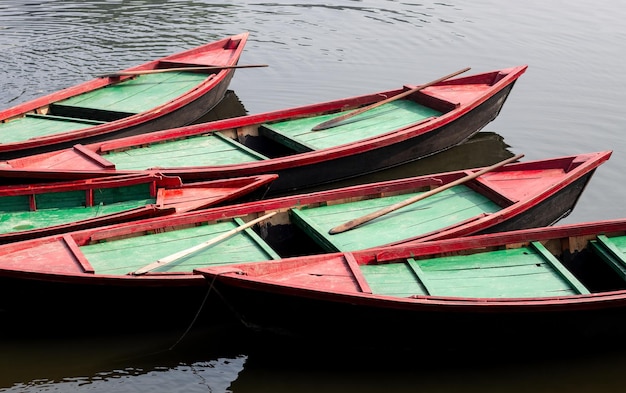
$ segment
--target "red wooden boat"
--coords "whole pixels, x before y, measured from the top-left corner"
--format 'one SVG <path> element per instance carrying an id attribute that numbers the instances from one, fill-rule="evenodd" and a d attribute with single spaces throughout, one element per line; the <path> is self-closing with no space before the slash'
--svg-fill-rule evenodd
<path id="1" fill-rule="evenodd" d="M 373 172 L 425 157 L 459 144 L 476 133 L 498 115 L 515 82 L 526 71 L 526 65 L 463 77 L 458 77 L 416 87 L 409 87 L 312 105 L 260 114 L 245 116 L 100 143 L 74 146 L 70 149 L 0 162 L 0 176 L 21 179 L 52 179 L 89 177 L 128 173 L 147 170 L 178 176 L 186 180 L 204 180 L 269 173 L 279 174 L 270 191 L 275 195 Z M 363 109 L 370 109 L 329 129 L 313 131 L 314 126 Z"/>
<path id="2" fill-rule="evenodd" d="M 202 209 L 221 204 L 253 199 L 262 197 L 270 182 L 276 179 L 277 175 L 264 175 L 184 184 L 180 178 L 151 174 L 139 174 L 47 184 L 38 184 L 26 186 L 0 186 L 0 244 L 4 243 L 99 226 L 157 216 L 175 214 Z"/>
<path id="3" fill-rule="evenodd" d="M 206 281 L 193 269 L 205 267 L 354 250 L 548 225 L 566 215 L 572 210 L 596 168 L 609 158 L 610 151 L 516 163 L 496 167 L 450 172 L 348 187 L 339 189 L 217 207 L 173 216 L 159 217 L 0 245 L 0 307 L 18 323 L 54 310 L 56 323 L 63 324 L 79 321 L 83 327 L 89 322 L 116 321 L 136 321 L 136 328 L 149 322 L 152 328 L 187 323 L 199 310 L 207 291 Z M 417 196 L 428 197 L 344 232 L 330 235 L 328 230 L 342 223 Z M 208 321 L 220 321 L 212 307 L 205 315 Z M 117 327 L 132 328 L 125 323 Z"/>
<path id="4" fill-rule="evenodd" d="M 248 38 L 248 32 L 229 37 L 169 56 L 88 81 L 4 110 L 0 111 L 0 158 L 5 159 L 69 147 L 77 143 L 89 143 L 187 125 L 200 118 L 222 99 L 233 76 L 238 61 Z"/>
<path id="5" fill-rule="evenodd" d="M 532 229 L 361 251 L 299 257 L 273 261 L 205 268 L 199 270 L 206 277 L 212 288 L 246 326 L 268 332 L 286 334 L 316 343 L 322 342 L 329 348 L 342 347 L 375 348 L 401 352 L 410 349 L 448 351 L 468 346 L 483 351 L 498 349 L 508 351 L 514 349 L 561 348 L 576 349 L 615 345 L 615 329 L 626 323 L 626 219 Z"/>

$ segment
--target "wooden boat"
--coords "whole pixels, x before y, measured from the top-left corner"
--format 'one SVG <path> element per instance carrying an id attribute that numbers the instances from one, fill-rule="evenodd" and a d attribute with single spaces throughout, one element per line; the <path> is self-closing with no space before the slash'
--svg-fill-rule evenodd
<path id="1" fill-rule="evenodd" d="M 25 321 L 39 313 L 55 310 L 58 324 L 79 320 L 82 325 L 98 320 L 138 320 L 136 327 L 149 322 L 153 328 L 189 322 L 200 308 L 208 286 L 201 275 L 192 273 L 196 268 L 361 249 L 548 225 L 569 214 L 597 167 L 610 157 L 610 151 L 503 165 L 454 186 L 458 179 L 466 179 L 489 168 L 444 173 L 348 187 L 334 190 L 249 202 L 89 229 L 8 244 L 0 246 L 0 308 L 17 315 L 12 321 Z M 438 189 L 443 191 L 347 231 L 333 235 L 327 232 L 336 225 L 418 195 L 424 195 Z M 220 320 L 212 310 L 200 320 Z"/>
<path id="2" fill-rule="evenodd" d="M 277 175 L 266 175 L 184 184 L 179 177 L 170 177 L 153 174 L 130 175 L 25 186 L 0 186 L 0 244 L 20 240 L 155 216 L 175 214 L 206 208 L 228 202 L 247 200 L 246 198 L 260 198 L 270 182 L 276 179 Z"/>
<path id="3" fill-rule="evenodd" d="M 226 38 L 108 75 L 104 75 L 78 85 L 0 111 L 0 159 L 7 159 L 69 147 L 78 143 L 89 143 L 187 125 L 200 118 L 222 99 L 233 76 L 238 61 L 248 38 L 248 32 Z"/>
<path id="4" fill-rule="evenodd" d="M 70 149 L 0 162 L 0 176 L 20 179 L 50 179 L 90 177 L 146 171 L 155 171 L 189 180 L 203 180 L 271 173 L 280 175 L 270 190 L 273 196 L 289 193 L 309 187 L 373 172 L 425 157 L 459 144 L 476 133 L 498 115 L 515 82 L 526 71 L 526 65 L 512 68 L 443 80 L 416 87 L 409 87 L 307 106 L 229 119 L 106 142 L 74 146 Z M 311 130 L 321 122 L 331 121 L 364 108 L 370 108 L 335 127 L 317 131 Z M 412 93 L 390 102 L 384 102 L 386 98 L 394 98 L 407 93 Z"/>
<path id="5" fill-rule="evenodd" d="M 626 323 L 626 219 L 620 219 L 490 234 L 401 246 L 323 255 L 296 257 L 281 260 L 198 269 L 206 277 L 212 288 L 235 312 L 239 320 L 252 329 L 304 338 L 308 342 L 322 343 L 331 349 L 335 345 L 380 348 L 401 352 L 407 349 L 447 351 L 470 347 L 483 351 L 525 349 L 534 351 L 547 345 L 552 349 L 612 348 L 615 344 L 615 329 Z"/>

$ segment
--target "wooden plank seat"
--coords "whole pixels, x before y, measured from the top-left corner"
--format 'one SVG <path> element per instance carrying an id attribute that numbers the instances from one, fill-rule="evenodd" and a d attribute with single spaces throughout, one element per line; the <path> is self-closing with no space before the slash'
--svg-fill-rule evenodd
<path id="1" fill-rule="evenodd" d="M 300 152 L 314 151 L 351 143 L 364 139 L 378 136 L 397 129 L 405 127 L 414 123 L 440 116 L 441 112 L 419 104 L 410 100 L 397 100 L 380 106 L 353 117 L 340 125 L 326 130 L 312 131 L 312 127 L 320 123 L 347 113 L 343 112 L 280 122 L 263 124 L 259 129 L 259 134 L 275 141 L 295 151 Z"/>
<path id="2" fill-rule="evenodd" d="M 590 249 L 612 268 L 622 279 L 626 281 L 626 236 L 622 236 L 608 237 L 604 235 L 598 235 L 596 240 L 591 240 L 589 243 Z"/>
<path id="3" fill-rule="evenodd" d="M 500 206 L 464 185 L 458 185 L 371 221 L 352 230 L 332 235 L 328 233 L 331 228 L 420 194 L 419 192 L 335 204 L 310 208 L 294 209 L 291 211 L 293 222 L 309 235 L 327 251 L 351 251 L 389 244 L 411 237 L 419 237 L 425 234 L 430 234 L 485 213 L 493 213 L 501 210 Z"/>
<path id="4" fill-rule="evenodd" d="M 468 255 L 446 256 L 429 259 L 417 259 L 410 258 L 402 262 L 384 263 L 369 265 L 362 265 L 361 269 L 373 293 L 401 297 L 412 297 L 425 295 L 479 298 L 518 298 L 563 296 L 590 292 L 540 243 L 534 242 L 528 246 L 517 248 L 477 253 Z"/>
<path id="5" fill-rule="evenodd" d="M 169 231 L 158 231 L 142 236 L 134 236 L 114 239 L 110 239 L 100 242 L 93 238 L 94 244 L 80 246 L 81 251 L 97 273 L 104 274 L 125 275 L 171 254 L 184 250 L 216 237 L 243 224 L 242 220 L 236 219 L 208 225 L 203 225 Z M 165 272 L 192 272 L 195 268 L 265 260 L 280 259 L 279 255 L 266 244 L 250 227 L 210 247 L 201 250 L 177 261 L 154 270 L 154 273 Z M 100 237 L 107 237 L 111 235 L 104 230 Z"/>
<path id="6" fill-rule="evenodd" d="M 118 170 L 130 170 L 161 167 L 165 168 L 187 166 L 191 156 L 195 165 L 202 166 L 224 165 L 266 160 L 266 157 L 248 148 L 242 144 L 217 132 L 194 137 L 181 139 L 163 144 L 153 144 L 148 148 L 115 149 L 115 142 L 103 144 L 101 149 L 103 153 L 101 157 L 108 162 L 113 163 Z"/>

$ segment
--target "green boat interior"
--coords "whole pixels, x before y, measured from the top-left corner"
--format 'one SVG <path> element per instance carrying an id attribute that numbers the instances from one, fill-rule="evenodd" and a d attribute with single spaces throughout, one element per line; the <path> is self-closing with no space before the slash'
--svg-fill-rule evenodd
<path id="1" fill-rule="evenodd" d="M 93 188 L 82 190 L 11 196 L 0 196 L 0 233 L 7 233 L 24 231 L 54 226 L 84 220 L 137 208 L 156 202 L 156 197 L 151 190 L 151 183 L 145 183 L 128 186 L 105 188 Z"/>
<path id="2" fill-rule="evenodd" d="M 346 221 L 391 205 L 425 191 L 424 189 L 376 198 L 372 195 L 352 200 L 342 200 L 281 211 L 266 222 L 238 233 L 219 243 L 156 270 L 163 272 L 183 271 L 190 272 L 197 267 L 273 259 L 325 252 L 353 250 L 372 247 L 403 240 L 410 236 L 419 237 L 450 226 L 466 219 L 498 211 L 501 207 L 465 185 L 459 185 L 412 204 L 355 229 L 334 235 L 328 235 L 329 229 Z M 116 236 L 105 230 L 94 234 L 81 249 L 97 273 L 113 271 L 117 274 L 125 274 L 171 254 L 189 248 L 218 236 L 244 223 L 238 218 L 181 228 L 135 233 L 131 236 Z"/>
<path id="3" fill-rule="evenodd" d="M 545 242 L 536 241 L 455 253 L 407 258 L 387 257 L 382 253 L 372 262 L 360 265 L 358 269 L 371 293 L 402 297 L 437 296 L 449 297 L 521 298 L 563 296 L 626 289 L 626 234 L 612 234 L 599 236 L 552 240 Z M 417 237 L 446 227 L 445 216 L 487 214 L 501 208 L 464 186 L 457 186 L 399 210 L 352 230 L 334 235 L 327 234 L 331 227 L 417 194 L 415 190 L 408 194 L 322 204 L 283 210 L 265 222 L 243 230 L 224 240 L 154 270 L 153 274 L 178 272 L 183 273 L 201 267 L 269 260 L 341 250 L 345 251 L 378 246 L 406 238 L 407 232 Z M 195 246 L 244 225 L 250 218 L 243 217 L 188 225 L 129 233 L 117 233 L 117 229 L 98 231 L 77 248 L 87 269 L 99 274 L 124 275 L 178 252 Z M 456 211 L 449 211 L 450 207 L 464 205 Z M 437 203 L 431 198 L 438 195 L 440 199 Z"/>
<path id="4" fill-rule="evenodd" d="M 143 169 L 151 167 L 175 167 L 183 165 L 204 166 L 239 164 L 330 148 L 352 143 L 364 139 L 378 136 L 417 123 L 429 121 L 457 107 L 450 103 L 439 100 L 436 105 L 432 105 L 433 99 L 428 100 L 432 107 L 418 102 L 413 99 L 399 100 L 384 104 L 358 115 L 331 129 L 316 131 L 310 130 L 315 124 L 343 115 L 349 111 L 261 124 L 241 130 L 224 130 L 172 141 L 161 144 L 153 144 L 148 148 L 117 148 L 115 142 L 101 146 L 102 158 L 115 165 L 117 169 L 124 170 Z M 416 97 L 428 97 L 423 94 Z"/>
<path id="5" fill-rule="evenodd" d="M 208 78 L 208 74 L 192 72 L 167 72 L 141 75 L 82 94 L 53 103 L 32 113 L 0 123 L 0 143 L 11 143 L 85 128 L 117 120 L 147 111 L 160 105 L 164 104 L 199 85 Z"/>

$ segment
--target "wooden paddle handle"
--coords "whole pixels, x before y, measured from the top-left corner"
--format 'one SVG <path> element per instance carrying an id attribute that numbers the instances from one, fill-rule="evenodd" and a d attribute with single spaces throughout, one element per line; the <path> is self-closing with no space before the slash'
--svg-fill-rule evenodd
<path id="1" fill-rule="evenodd" d="M 453 77 L 470 70 L 470 67 L 468 67 L 450 74 L 414 88 L 403 92 L 392 97 L 355 110 L 338 117 L 330 119 L 315 126 L 311 129 L 314 131 L 322 130 L 334 127 L 347 119 L 382 105 L 404 97 Z"/>
<path id="2" fill-rule="evenodd" d="M 137 270 L 131 273 L 134 275 L 141 275 L 158 268 L 173 262 L 186 256 L 222 241 L 258 223 L 271 217 L 278 212 L 271 212 L 269 213 L 250 221 L 240 226 L 202 243 L 162 258 Z"/>
<path id="3" fill-rule="evenodd" d="M 127 71 L 123 71 L 107 74 L 99 75 L 100 78 L 110 77 L 129 76 L 149 74 L 169 72 L 190 71 L 209 71 L 227 69 L 253 68 L 262 67 L 266 67 L 269 65 L 263 64 L 255 64 L 251 65 L 244 65 L 222 66 L 213 66 L 191 67 L 169 68 L 146 70 Z"/>
<path id="4" fill-rule="evenodd" d="M 484 174 L 509 163 L 518 160 L 525 155 L 520 154 L 485 168 L 466 176 L 419 195 L 413 197 L 366 215 L 349 221 L 336 227 L 332 228 L 329 232 L 331 235 L 344 232 L 358 226 L 403 207 L 421 200 L 450 188 L 478 177 Z"/>

